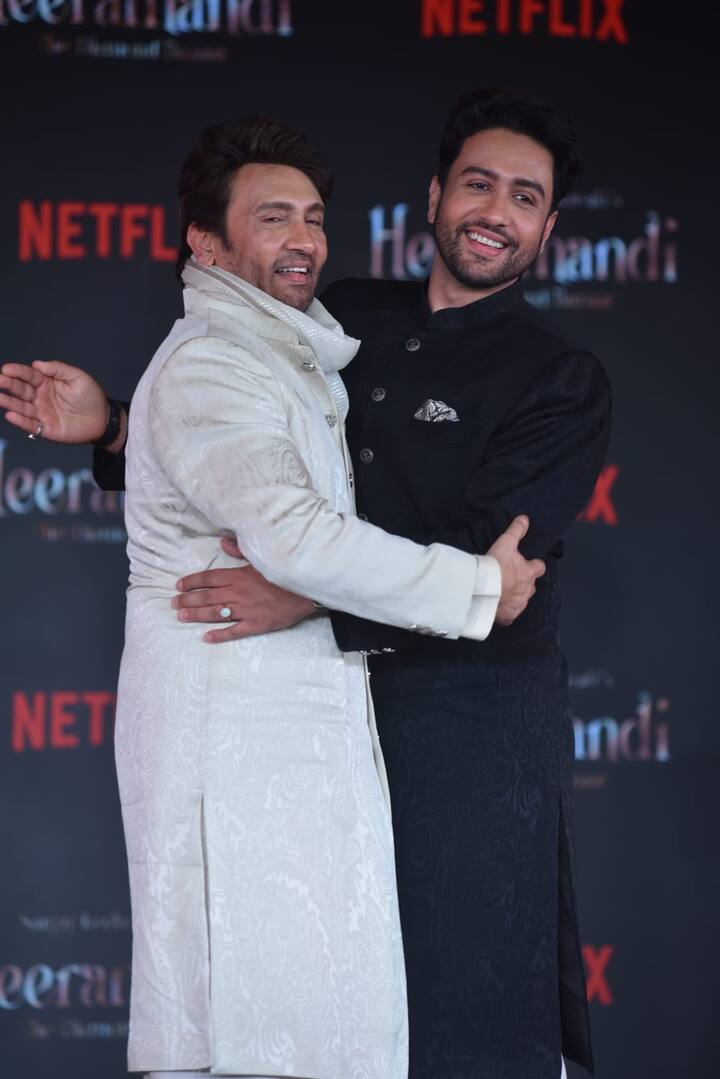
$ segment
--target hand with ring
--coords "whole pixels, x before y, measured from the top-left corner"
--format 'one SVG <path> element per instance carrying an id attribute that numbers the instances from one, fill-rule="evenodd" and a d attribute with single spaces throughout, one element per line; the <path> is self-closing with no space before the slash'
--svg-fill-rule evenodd
<path id="1" fill-rule="evenodd" d="M 103 436 L 108 420 L 108 401 L 102 388 L 89 374 L 78 368 L 56 361 L 36 361 L 31 365 L 5 363 L 0 370 L 0 408 L 5 410 L 5 417 L 10 423 L 24 431 L 31 439 L 43 438 L 51 441 L 76 444 L 92 442 Z"/>
<path id="2" fill-rule="evenodd" d="M 179 621 L 205 623 L 233 622 L 222 629 L 213 629 L 204 634 L 204 640 L 209 643 L 220 643 L 288 628 L 310 616 L 317 615 L 317 608 L 311 600 L 296 595 L 269 582 L 251 564 L 236 568 L 207 570 L 187 576 L 177 582 L 178 594 L 172 599 Z M 237 546 L 227 539 L 221 540 L 225 553 L 238 558 L 243 557 Z"/>

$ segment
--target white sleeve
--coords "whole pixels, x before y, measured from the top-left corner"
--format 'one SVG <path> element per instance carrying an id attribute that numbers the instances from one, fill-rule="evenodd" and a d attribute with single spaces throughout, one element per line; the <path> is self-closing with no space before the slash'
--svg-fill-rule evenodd
<path id="1" fill-rule="evenodd" d="M 244 555 L 268 580 L 329 607 L 390 625 L 455 638 L 464 632 L 478 584 L 479 564 L 486 560 L 440 543 L 426 547 L 386 532 L 352 515 L 335 512 L 313 488 L 308 470 L 288 430 L 282 387 L 267 367 L 239 347 L 205 337 L 182 346 L 171 356 L 157 377 L 151 393 L 150 423 L 153 442 L 161 464 L 171 481 L 217 530 L 232 530 Z"/>
<path id="2" fill-rule="evenodd" d="M 485 640 L 493 627 L 502 590 L 501 570 L 498 562 L 493 556 L 478 556 L 478 566 L 476 582 L 467 618 L 460 635 L 464 637 Z"/>

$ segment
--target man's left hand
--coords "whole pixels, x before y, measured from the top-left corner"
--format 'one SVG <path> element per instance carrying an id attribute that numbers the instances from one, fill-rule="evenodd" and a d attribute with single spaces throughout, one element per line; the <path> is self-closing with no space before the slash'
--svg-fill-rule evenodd
<path id="1" fill-rule="evenodd" d="M 189 575 L 176 582 L 179 594 L 171 601 L 180 621 L 205 623 L 232 622 L 224 628 L 211 630 L 204 635 L 204 640 L 210 643 L 220 643 L 288 628 L 317 612 L 312 601 L 285 590 L 267 581 L 257 570 L 249 566 L 227 569 L 212 569 Z"/>

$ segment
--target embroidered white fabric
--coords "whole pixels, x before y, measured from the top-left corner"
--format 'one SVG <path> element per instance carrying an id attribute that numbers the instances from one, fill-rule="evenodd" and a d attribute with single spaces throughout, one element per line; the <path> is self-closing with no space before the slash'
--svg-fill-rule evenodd
<path id="1" fill-rule="evenodd" d="M 314 327 L 315 352 L 287 325 L 214 278 L 209 293 L 189 289 L 190 316 L 146 373 L 134 398 L 128 447 L 128 525 L 131 580 L 117 714 L 116 751 L 133 904 L 133 970 L 128 1061 L 130 1070 L 162 1074 L 210 1067 L 210 1074 L 273 1077 L 406 1079 L 407 1029 L 403 951 L 397 908 L 391 823 L 372 742 L 365 666 L 361 656 L 339 654 L 327 616 L 315 618 L 286 631 L 212 647 L 202 642 L 204 627 L 179 622 L 170 606 L 177 578 L 189 568 L 233 565 L 219 550 L 218 531 L 228 526 L 255 564 L 292 570 L 307 580 L 322 573 L 328 591 L 337 527 L 375 531 L 353 516 L 340 425 L 328 425 L 324 416 L 343 405 L 325 382 L 358 347 L 330 327 Z M 320 545 L 310 524 L 325 505 L 335 516 Z M 414 588 L 424 604 L 428 587 L 417 569 Z M 398 611 L 407 604 L 406 584 L 390 600 Z M 387 602 L 375 572 L 366 589 Z M 352 568 L 365 581 L 369 576 L 353 553 Z M 474 567 L 458 563 L 458 573 L 471 580 Z M 227 339 L 239 320 L 241 341 Z M 232 317 L 235 303 L 248 317 Z"/>

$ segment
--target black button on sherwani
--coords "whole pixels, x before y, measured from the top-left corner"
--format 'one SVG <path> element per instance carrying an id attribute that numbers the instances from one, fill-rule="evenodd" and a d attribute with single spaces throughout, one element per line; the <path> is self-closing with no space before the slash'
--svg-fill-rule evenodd
<path id="1" fill-rule="evenodd" d="M 327 289 L 322 300 L 348 333 L 363 339 L 360 353 L 343 373 L 351 399 L 347 438 L 355 462 L 373 460 L 356 468 L 357 510 L 381 527 L 424 543 L 440 541 L 482 554 L 517 513 L 528 513 L 532 527 L 522 547 L 526 555 L 546 558 L 548 569 L 528 610 L 509 629 L 494 628 L 487 642 L 445 640 L 383 626 L 341 614 L 333 615 L 336 639 L 343 650 L 397 650 L 371 658 L 373 699 L 391 788 L 401 915 L 405 942 L 410 1016 L 410 1079 L 559 1079 L 561 1052 L 593 1070 L 573 879 L 571 784 L 573 747 L 565 662 L 558 643 L 558 567 L 564 535 L 590 495 L 606 451 L 610 406 L 608 382 L 595 357 L 570 345 L 523 301 L 519 284 L 465 307 L 430 313 L 420 284 L 345 280 Z"/>

